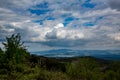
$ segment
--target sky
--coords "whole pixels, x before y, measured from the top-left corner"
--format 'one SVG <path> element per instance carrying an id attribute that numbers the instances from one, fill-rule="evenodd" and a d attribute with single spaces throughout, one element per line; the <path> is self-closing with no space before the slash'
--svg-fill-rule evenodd
<path id="1" fill-rule="evenodd" d="M 39 51 L 51 50 L 56 49 L 64 49 L 85 50 L 106 50 L 104 49 L 120 50 L 120 0 L 0 0 L 0 47 L 3 47 L 2 42 L 5 42 L 5 37 L 10 35 L 14 33 L 20 33 L 23 41 L 30 52 Z"/>

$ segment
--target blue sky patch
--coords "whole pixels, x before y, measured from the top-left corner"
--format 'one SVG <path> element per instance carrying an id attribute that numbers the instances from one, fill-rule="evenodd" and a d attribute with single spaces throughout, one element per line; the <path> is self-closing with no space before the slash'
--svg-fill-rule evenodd
<path id="1" fill-rule="evenodd" d="M 38 10 L 28 9 L 32 14 L 41 15 L 45 14 L 50 11 L 49 9 L 45 10 L 44 9 L 42 10 Z"/>
<path id="2" fill-rule="evenodd" d="M 40 15 L 46 14 L 47 12 L 51 11 L 49 8 L 49 4 L 47 2 L 43 2 L 43 3 L 38 4 L 34 6 L 33 6 L 27 10 L 29 11 L 33 14 Z"/>
<path id="3" fill-rule="evenodd" d="M 88 23 L 83 24 L 84 26 L 89 27 L 94 26 L 96 24 L 92 22 L 88 22 Z"/>
<path id="4" fill-rule="evenodd" d="M 97 5 L 94 3 L 90 3 L 90 0 L 86 0 L 86 2 L 81 6 L 84 7 L 89 8 L 93 8 Z"/>
<path id="5" fill-rule="evenodd" d="M 49 20 L 54 20 L 56 19 L 51 16 L 47 16 L 46 19 Z"/>
<path id="6" fill-rule="evenodd" d="M 36 20 L 32 22 L 39 23 L 41 25 L 43 25 L 43 20 Z"/>
<path id="7" fill-rule="evenodd" d="M 70 22 L 74 20 L 78 20 L 78 18 L 71 17 L 67 17 L 64 21 L 64 23 L 63 23 L 65 26 L 70 23 Z"/>
<path id="8" fill-rule="evenodd" d="M 39 4 L 33 7 L 38 8 L 48 8 L 49 6 L 50 5 L 46 2 L 42 2 L 44 3 Z"/>

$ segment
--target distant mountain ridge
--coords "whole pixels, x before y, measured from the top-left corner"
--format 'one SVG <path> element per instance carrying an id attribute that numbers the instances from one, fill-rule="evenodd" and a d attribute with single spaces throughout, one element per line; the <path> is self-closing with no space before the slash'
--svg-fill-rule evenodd
<path id="1" fill-rule="evenodd" d="M 30 53 L 34 54 L 39 55 L 47 57 L 60 57 L 58 58 L 63 57 L 72 57 L 87 56 L 92 56 L 98 58 L 106 59 L 111 60 L 120 60 L 120 50 L 78 50 L 64 49 L 58 49 L 54 50 L 43 51 L 33 52 Z"/>

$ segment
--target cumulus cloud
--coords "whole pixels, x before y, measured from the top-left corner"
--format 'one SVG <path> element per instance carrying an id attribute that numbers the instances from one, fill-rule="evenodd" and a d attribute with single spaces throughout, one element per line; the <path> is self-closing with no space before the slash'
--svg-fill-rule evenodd
<path id="1" fill-rule="evenodd" d="M 65 48 L 84 49 L 114 49 L 118 49 L 119 46 L 120 48 L 120 32 L 119 34 L 120 28 L 120 10 L 119 5 L 120 1 L 118 0 L 99 0 L 101 1 L 95 0 L 87 0 L 89 1 L 83 0 L 28 0 L 30 1 L 22 0 L 1 0 L 0 7 L 0 40 L 6 39 L 5 38 L 5 36 L 8 36 L 14 33 L 21 33 L 22 37 L 23 37 L 23 41 L 27 42 L 32 45 L 33 44 L 38 46 L 43 49 L 44 47 L 48 49 L 59 48 Z M 94 6 L 95 7 L 90 8 L 93 4 Z M 30 9 L 34 11 L 34 13 L 30 10 Z M 32 49 L 31 46 L 30 49 Z"/>
<path id="2" fill-rule="evenodd" d="M 76 30 L 64 28 L 63 25 L 64 24 L 59 23 L 61 24 L 59 24 L 53 28 L 56 28 L 46 34 L 46 38 L 51 39 L 66 39 L 75 40 L 84 38 L 84 34 L 81 32 L 79 31 L 81 30 Z"/>

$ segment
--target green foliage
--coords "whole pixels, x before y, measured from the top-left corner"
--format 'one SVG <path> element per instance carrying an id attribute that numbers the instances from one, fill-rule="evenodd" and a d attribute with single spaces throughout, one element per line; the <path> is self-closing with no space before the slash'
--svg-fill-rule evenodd
<path id="1" fill-rule="evenodd" d="M 21 43 L 21 39 L 20 34 L 14 34 L 11 36 L 6 38 L 6 43 L 3 43 L 5 50 L 4 52 L 0 47 L 0 74 L 4 74 L 2 73 L 6 74 L 10 74 L 14 72 L 19 72 L 23 71 L 23 67 L 24 63 L 25 62 L 27 58 L 26 58 L 29 54 L 25 48 L 22 42 Z"/>
<path id="2" fill-rule="evenodd" d="M 5 51 L 3 51 L 0 47 L 0 80 L 120 80 L 120 61 L 105 61 L 99 60 L 95 58 L 89 57 L 76 58 L 66 59 L 56 59 L 43 57 L 35 55 L 31 55 L 29 54 L 21 41 L 21 39 L 20 34 L 14 34 L 10 37 L 7 37 L 6 40 L 7 40 L 6 43 L 3 43 L 5 47 Z"/>
<path id="3" fill-rule="evenodd" d="M 46 70 L 40 70 L 38 77 L 37 75 L 36 78 L 38 80 L 68 80 L 68 77 L 63 73 L 58 71 L 54 72 Z"/>
<path id="4" fill-rule="evenodd" d="M 25 60 L 26 55 L 28 55 L 28 53 L 23 45 L 22 41 L 21 43 L 21 38 L 20 34 L 14 34 L 10 37 L 8 37 L 6 38 L 7 42 L 2 44 L 5 46 L 5 54 L 8 64 L 9 62 L 13 64 L 23 63 Z"/>
<path id="5" fill-rule="evenodd" d="M 0 63 L 3 63 L 5 59 L 4 51 L 0 48 Z"/>
<path id="6" fill-rule="evenodd" d="M 120 68 L 119 66 L 120 62 L 116 62 L 116 61 L 113 63 L 108 64 L 110 65 L 104 65 L 102 66 L 100 62 L 94 59 L 90 58 L 82 58 L 78 60 L 68 64 L 67 64 L 66 68 L 67 66 L 67 75 L 69 76 L 71 80 L 120 80 L 120 71 L 119 73 Z"/>
<path id="7" fill-rule="evenodd" d="M 94 74 L 99 74 L 97 73 L 101 74 L 99 73 L 100 69 L 99 65 L 96 61 L 89 58 L 81 58 L 81 59 L 72 63 L 67 65 L 67 73 L 71 78 L 72 80 L 75 79 L 89 80 L 94 80 L 90 78 L 94 77 Z"/>

